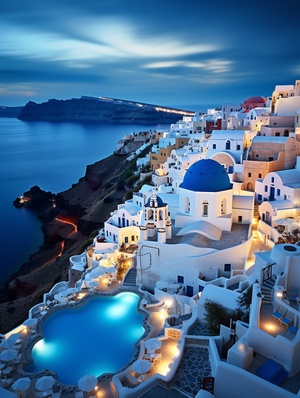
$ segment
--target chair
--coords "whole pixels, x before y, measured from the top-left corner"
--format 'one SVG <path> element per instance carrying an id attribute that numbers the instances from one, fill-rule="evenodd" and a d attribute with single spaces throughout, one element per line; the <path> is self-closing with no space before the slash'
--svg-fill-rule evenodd
<path id="1" fill-rule="evenodd" d="M 299 291 L 296 289 L 290 289 L 289 291 L 289 295 L 288 297 L 290 301 L 298 301 L 298 299 Z"/>
<path id="2" fill-rule="evenodd" d="M 278 320 L 282 319 L 285 315 L 287 312 L 287 310 L 283 307 L 279 306 L 277 311 L 272 313 L 272 317 Z"/>
<path id="3" fill-rule="evenodd" d="M 291 326 L 288 327 L 288 331 L 286 332 L 285 337 L 289 339 L 290 340 L 291 340 L 295 337 L 299 330 L 297 327 L 291 325 Z"/>
<path id="4" fill-rule="evenodd" d="M 279 321 L 283 324 L 287 326 L 291 324 L 292 323 L 294 319 L 294 315 L 288 312 L 287 313 L 283 318 L 279 319 Z"/>
<path id="5" fill-rule="evenodd" d="M 256 371 L 257 376 L 274 384 L 279 386 L 287 377 L 288 376 L 288 372 L 284 369 L 284 367 L 273 360 L 269 359 L 259 367 Z"/>

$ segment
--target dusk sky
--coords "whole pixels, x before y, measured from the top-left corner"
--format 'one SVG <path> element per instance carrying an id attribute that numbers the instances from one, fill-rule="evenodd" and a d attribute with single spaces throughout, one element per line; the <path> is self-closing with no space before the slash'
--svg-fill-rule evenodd
<path id="1" fill-rule="evenodd" d="M 240 102 L 252 95 L 270 96 L 276 85 L 294 84 L 296 79 L 300 79 L 299 25 L 296 21 L 300 11 L 300 0 L 292 0 L 279 3 L 256 1 L 245 2 L 233 0 L 228 1 L 176 0 L 88 0 L 14 1 L 0 0 L 1 9 L 0 38 L 0 105 L 16 106 L 25 104 L 29 101 L 42 102 L 52 98 L 67 99 L 84 95 L 113 97 L 170 106 L 200 104 L 210 104 L 219 105 L 230 102 Z"/>

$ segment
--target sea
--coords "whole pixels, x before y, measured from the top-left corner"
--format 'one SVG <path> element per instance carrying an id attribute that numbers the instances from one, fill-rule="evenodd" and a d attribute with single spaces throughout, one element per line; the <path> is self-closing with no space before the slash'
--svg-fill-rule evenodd
<path id="1" fill-rule="evenodd" d="M 40 222 L 35 211 L 29 208 L 15 208 L 12 201 L 35 185 L 46 191 L 57 193 L 68 189 L 81 178 L 85 175 L 86 166 L 105 158 L 113 153 L 117 146 L 118 141 L 126 134 L 134 132 L 165 129 L 171 127 L 167 125 L 155 125 L 151 126 L 95 123 L 79 123 L 27 122 L 12 118 L 0 118 L 0 209 L 1 231 L 0 288 L 2 288 L 9 277 L 18 270 L 23 263 L 29 260 L 31 254 L 37 251 L 43 242 L 43 236 Z"/>

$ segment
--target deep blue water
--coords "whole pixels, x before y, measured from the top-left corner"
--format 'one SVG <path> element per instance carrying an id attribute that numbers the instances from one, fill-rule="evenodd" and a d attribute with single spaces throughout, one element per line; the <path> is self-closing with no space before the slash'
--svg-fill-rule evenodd
<path id="1" fill-rule="evenodd" d="M 118 140 L 128 133 L 165 128 L 169 126 L 153 126 L 106 124 L 55 123 L 45 122 L 26 122 L 10 118 L 0 118 L 0 204 L 1 238 L 0 288 L 6 279 L 19 268 L 21 264 L 28 260 L 30 254 L 34 253 L 42 243 L 43 239 L 39 221 L 33 210 L 24 208 L 15 208 L 12 203 L 14 199 L 22 194 L 33 186 L 38 185 L 41 189 L 55 193 L 68 189 L 85 174 L 86 166 L 104 158 L 112 154 L 117 145 Z"/>
<path id="2" fill-rule="evenodd" d="M 87 374 L 91 374 L 97 377 L 105 373 L 113 373 L 123 368 L 133 357 L 135 344 L 142 336 L 145 330 L 142 325 L 144 316 L 137 311 L 139 296 L 130 292 L 125 292 L 114 296 L 98 296 L 91 298 L 82 306 L 75 308 L 58 310 L 47 318 L 42 327 L 44 338 L 38 341 L 33 348 L 32 353 L 33 362 L 24 369 L 26 371 L 35 373 L 46 369 L 56 372 L 58 381 L 71 385 L 77 385 L 79 379 Z"/>

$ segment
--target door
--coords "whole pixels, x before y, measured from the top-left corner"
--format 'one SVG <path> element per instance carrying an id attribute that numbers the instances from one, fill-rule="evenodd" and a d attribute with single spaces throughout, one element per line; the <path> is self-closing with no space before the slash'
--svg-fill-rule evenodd
<path id="1" fill-rule="evenodd" d="M 186 286 L 187 290 L 187 295 L 188 297 L 192 297 L 193 295 L 193 286 L 186 285 L 188 286 Z"/>
<path id="2" fill-rule="evenodd" d="M 275 188 L 274 187 L 270 187 L 270 195 L 269 200 L 272 201 L 274 200 L 275 196 Z"/>

